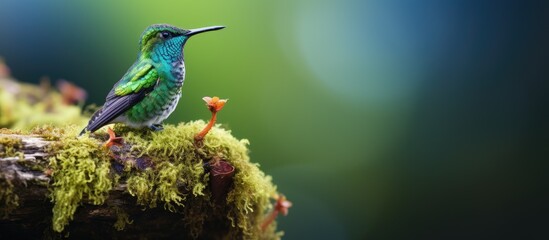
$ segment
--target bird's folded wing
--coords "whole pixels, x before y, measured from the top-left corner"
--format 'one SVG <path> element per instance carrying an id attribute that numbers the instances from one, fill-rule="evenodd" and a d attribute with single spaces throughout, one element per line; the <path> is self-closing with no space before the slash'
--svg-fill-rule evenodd
<path id="1" fill-rule="evenodd" d="M 146 89 L 152 87 L 156 84 L 158 78 L 158 74 L 152 65 L 148 63 L 144 63 L 131 68 L 125 76 L 124 81 L 119 82 L 113 89 L 116 96 L 124 96 L 129 94 L 136 93 L 140 92 L 142 89 Z"/>
<path id="2" fill-rule="evenodd" d="M 114 87 L 107 96 L 106 101 L 103 107 L 94 113 L 87 126 L 83 131 L 87 130 L 93 132 L 105 125 L 109 123 L 139 102 L 150 92 L 153 90 L 159 78 L 156 70 L 149 62 L 136 62 L 123 77 Z"/>

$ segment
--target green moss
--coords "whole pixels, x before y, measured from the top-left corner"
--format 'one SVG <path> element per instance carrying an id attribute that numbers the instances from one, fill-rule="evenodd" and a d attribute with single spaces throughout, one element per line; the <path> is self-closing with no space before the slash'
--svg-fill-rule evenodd
<path id="1" fill-rule="evenodd" d="M 68 128 L 60 128 L 50 124 L 46 124 L 46 125 L 37 126 L 33 128 L 30 132 L 30 133 L 34 135 L 38 135 L 48 141 L 58 141 L 62 139 L 60 138 L 68 134 L 70 135 L 74 138 L 76 136 L 73 136 L 75 131 L 74 126 L 72 126 Z M 72 136 L 70 131 L 73 131 Z"/>
<path id="2" fill-rule="evenodd" d="M 115 211 L 117 216 L 117 219 L 114 225 L 114 227 L 119 231 L 123 231 L 126 225 L 127 224 L 131 224 L 134 222 L 132 221 L 131 221 L 128 214 L 123 210 L 117 207 L 115 207 Z"/>
<path id="3" fill-rule="evenodd" d="M 0 128 L 0 134 L 21 134 L 22 132 L 21 130 L 17 130 L 5 128 Z"/>
<path id="4" fill-rule="evenodd" d="M 0 136 L 0 157 L 14 157 L 16 156 L 21 157 L 21 153 L 19 153 L 19 150 L 23 145 L 22 139 L 17 137 Z"/>
<path id="5" fill-rule="evenodd" d="M 129 193 L 137 198 L 137 204 L 144 205 L 153 208 L 157 206 L 157 201 L 163 201 L 165 209 L 175 212 L 176 210 L 176 206 L 183 206 L 182 201 L 186 198 L 185 194 L 181 193 L 178 188 L 180 181 L 179 177 L 180 177 L 186 165 L 180 164 L 175 165 L 175 164 L 168 162 L 160 162 L 154 170 L 149 168 L 140 173 L 135 174 L 128 177 L 127 184 Z"/>
<path id="6" fill-rule="evenodd" d="M 15 121 L 16 123 L 17 118 L 16 114 L 12 109 L 15 105 L 16 107 L 16 102 L 14 96 L 1 87 L 0 88 L 0 127 L 7 127 L 13 125 Z"/>
<path id="7" fill-rule="evenodd" d="M 153 159 L 155 166 L 154 170 L 150 169 L 128 177 L 128 189 L 132 195 L 136 196 L 138 204 L 155 207 L 158 201 L 163 202 L 165 208 L 171 211 L 180 211 L 184 213 L 183 217 L 193 236 L 201 235 L 204 224 L 212 219 L 223 219 L 230 223 L 228 238 L 235 238 L 256 239 L 268 235 L 275 238 L 274 228 L 269 231 L 262 232 L 259 226 L 266 211 L 271 207 L 270 198 L 276 191 L 270 177 L 260 171 L 257 164 L 251 163 L 248 154 L 248 140 L 236 140 L 229 131 L 217 127 L 212 129 L 204 140 L 204 148 L 197 149 L 194 143 L 194 135 L 200 131 L 206 125 L 202 120 L 174 126 L 167 124 L 162 132 L 134 132 L 123 127 L 117 126 L 116 132 L 122 133 L 127 141 L 135 143 L 134 150 Z M 219 206 L 211 200 L 211 195 L 207 189 L 209 175 L 204 172 L 203 163 L 215 157 L 221 157 L 235 167 L 236 171 L 233 186 L 227 197 L 225 205 Z"/>
<path id="8" fill-rule="evenodd" d="M 18 195 L 14 191 L 14 186 L 9 178 L 0 173 L 0 203 L 1 215 L 5 217 L 8 215 L 19 206 L 19 199 Z M 18 157 L 22 159 L 23 153 L 19 151 L 23 144 L 21 138 L 15 137 L 0 136 L 0 158 L 7 157 Z"/>
<path id="9" fill-rule="evenodd" d="M 110 174 L 110 161 L 106 152 L 99 147 L 97 140 L 86 137 L 76 138 L 76 128 L 72 127 L 65 131 L 65 135 L 60 136 L 60 141 L 56 144 L 52 146 L 52 152 L 57 153 L 50 160 L 50 167 L 52 170 L 53 183 L 51 185 L 51 198 L 54 203 L 53 212 L 53 229 L 58 232 L 61 232 L 71 219 L 78 206 L 84 202 L 96 205 L 102 204 L 106 199 L 116 180 Z"/>
<path id="10" fill-rule="evenodd" d="M 14 192 L 14 186 L 10 180 L 4 176 L 0 174 L 0 206 L 2 218 L 7 216 L 14 210 L 19 206 L 19 199 L 18 195 Z"/>
<path id="11" fill-rule="evenodd" d="M 39 172 L 43 172 L 47 167 L 47 162 L 39 161 L 28 161 L 24 159 L 24 155 L 22 152 L 18 152 L 20 159 L 16 162 L 24 168 L 32 171 Z M 37 181 L 34 183 L 38 183 L 41 181 Z"/>
<path id="12" fill-rule="evenodd" d="M 0 79 L 0 128 L 4 127 L 14 129 L 29 130 L 37 126 L 47 124 L 61 127 L 70 124 L 84 125 L 89 119 L 81 114 L 81 107 L 63 104 L 62 96 L 57 92 L 50 89 L 48 85 L 40 86 L 30 84 L 18 83 L 10 79 Z"/>

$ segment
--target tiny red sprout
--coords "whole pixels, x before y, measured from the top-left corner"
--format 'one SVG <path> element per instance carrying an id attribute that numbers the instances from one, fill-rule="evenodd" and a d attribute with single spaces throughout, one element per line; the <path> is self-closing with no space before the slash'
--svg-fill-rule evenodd
<path id="1" fill-rule="evenodd" d="M 224 106 L 228 100 L 226 99 L 220 99 L 220 98 L 216 96 L 212 97 L 204 97 L 203 99 L 208 107 L 212 114 L 212 116 L 209 122 L 204 129 L 195 136 L 195 141 L 197 142 L 201 142 L 209 131 L 210 131 L 216 121 L 216 118 L 217 112 L 221 110 Z"/>
<path id="2" fill-rule="evenodd" d="M 49 168 L 45 168 L 47 169 L 44 169 L 43 173 L 47 176 L 52 176 L 53 174 L 53 170 Z"/>
<path id="3" fill-rule="evenodd" d="M 87 98 L 87 94 L 85 90 L 70 82 L 65 80 L 59 80 L 57 83 L 57 87 L 59 90 L 61 94 L 64 103 L 68 105 L 71 104 L 77 104 L 83 102 Z"/>
<path id="4" fill-rule="evenodd" d="M 229 99 L 220 99 L 219 97 L 215 96 L 213 98 L 207 96 L 203 98 L 211 112 L 216 112 L 220 111 L 228 100 Z"/>
<path id="5" fill-rule="evenodd" d="M 6 78 L 10 76 L 10 70 L 6 64 L 4 63 L 3 59 L 0 58 L 0 78 Z"/>
<path id="6" fill-rule="evenodd" d="M 278 198 L 275 207 L 275 209 L 280 212 L 285 216 L 288 214 L 288 210 L 291 206 L 292 208 L 292 202 L 288 201 L 285 196 L 281 194 Z"/>
<path id="7" fill-rule="evenodd" d="M 278 195 L 274 196 L 276 198 L 276 202 L 274 208 L 265 218 L 262 223 L 261 228 L 263 231 L 275 220 L 279 213 L 282 213 L 285 217 L 288 213 L 288 209 L 292 206 L 291 202 L 287 200 L 285 196 L 281 194 L 276 194 Z"/>
<path id="8" fill-rule="evenodd" d="M 121 137 L 116 137 L 115 132 L 109 127 L 107 130 L 107 131 L 109 135 L 109 139 L 106 141 L 105 145 L 108 149 L 109 148 L 114 145 L 122 145 L 123 141 L 123 138 Z"/>

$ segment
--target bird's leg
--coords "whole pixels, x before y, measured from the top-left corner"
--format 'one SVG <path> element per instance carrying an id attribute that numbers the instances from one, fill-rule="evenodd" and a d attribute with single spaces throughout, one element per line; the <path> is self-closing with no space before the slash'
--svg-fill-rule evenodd
<path id="1" fill-rule="evenodd" d="M 162 125 L 163 124 L 153 124 L 149 126 L 150 129 L 154 131 L 160 131 L 164 129 Z"/>
<path id="2" fill-rule="evenodd" d="M 114 145 L 118 145 L 119 146 L 123 144 L 123 138 L 121 137 L 116 137 L 115 132 L 109 127 L 107 130 L 109 137 L 109 138 L 104 145 L 105 147 L 109 148 Z"/>

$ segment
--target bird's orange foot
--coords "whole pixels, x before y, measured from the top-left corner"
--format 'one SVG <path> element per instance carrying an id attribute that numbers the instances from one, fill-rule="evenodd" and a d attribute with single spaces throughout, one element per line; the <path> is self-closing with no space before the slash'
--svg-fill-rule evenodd
<path id="1" fill-rule="evenodd" d="M 123 144 L 123 138 L 121 137 L 116 137 L 115 133 L 110 127 L 107 129 L 108 135 L 109 133 L 109 138 L 104 145 L 105 147 L 109 148 L 114 145 L 118 145 L 119 146 Z"/>

